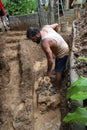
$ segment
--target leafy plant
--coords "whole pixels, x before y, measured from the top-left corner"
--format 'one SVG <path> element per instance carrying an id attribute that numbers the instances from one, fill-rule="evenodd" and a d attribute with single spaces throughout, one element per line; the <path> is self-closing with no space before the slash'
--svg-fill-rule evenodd
<path id="1" fill-rule="evenodd" d="M 76 100 L 80 98 L 80 100 L 83 100 L 83 99 L 81 99 L 81 97 L 83 97 L 83 94 L 86 94 L 87 93 L 87 78 L 85 77 L 80 76 L 78 79 L 80 78 L 71 84 L 71 86 L 67 89 L 67 98 L 76 99 Z M 87 96 L 85 95 L 84 96 L 86 96 L 86 97 L 83 98 L 87 98 Z M 80 96 L 79 94 L 81 94 L 81 97 L 79 97 Z M 76 98 L 75 98 L 76 97 Z"/>
<path id="2" fill-rule="evenodd" d="M 2 0 L 3 4 L 5 5 L 7 1 L 8 0 Z"/>
<path id="3" fill-rule="evenodd" d="M 80 76 L 75 82 L 71 83 L 70 87 L 67 89 L 67 98 L 69 98 L 75 100 L 83 100 L 87 99 L 87 77 L 84 77 Z M 75 110 L 76 111 L 72 113 L 68 113 L 64 118 L 64 121 L 67 122 L 77 122 L 82 124 L 86 126 L 87 126 L 87 107 L 82 107 L 84 108 L 79 107 Z M 87 61 L 87 58 L 81 57 L 79 57 L 78 60 L 83 60 Z"/>
<path id="4" fill-rule="evenodd" d="M 79 57 L 78 60 L 83 60 L 87 61 L 87 58 L 83 57 Z"/>
<path id="5" fill-rule="evenodd" d="M 32 12 L 33 10 L 35 12 L 37 10 L 36 1 L 34 0 L 8 0 L 5 5 L 6 11 L 7 9 L 10 15 L 14 15 L 27 14 Z"/>
<path id="6" fill-rule="evenodd" d="M 75 112 L 71 113 L 68 113 L 66 117 L 64 119 L 65 122 L 78 122 L 82 124 L 87 126 L 87 106 L 86 108 L 82 108 L 78 107 Z"/>
<path id="7" fill-rule="evenodd" d="M 79 92 L 78 93 L 71 96 L 71 99 L 74 100 L 83 100 L 87 99 L 87 91 L 85 91 L 81 92 L 83 91 Z"/>

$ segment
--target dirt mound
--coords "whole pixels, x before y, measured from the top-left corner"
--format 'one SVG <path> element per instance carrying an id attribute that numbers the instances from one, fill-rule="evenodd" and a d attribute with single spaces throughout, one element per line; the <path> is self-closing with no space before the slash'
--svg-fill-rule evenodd
<path id="1" fill-rule="evenodd" d="M 37 59 L 39 58 L 43 58 L 39 54 L 39 48 L 37 47 L 35 47 L 34 43 L 31 42 L 26 40 L 25 32 L 21 32 L 16 31 L 12 32 L 2 33 L 0 35 L 0 130 L 26 130 L 33 130 L 33 106 L 33 88 L 35 80 L 35 76 L 33 70 L 33 65 L 35 62 L 35 58 L 37 54 Z"/>
<path id="2" fill-rule="evenodd" d="M 74 54 L 76 59 L 75 68 L 79 76 L 80 75 L 87 76 L 87 61 L 81 60 L 77 60 L 78 57 L 86 57 L 87 59 L 87 15 L 82 16 L 78 21 L 75 22 L 75 23 L 77 30 L 75 38 L 75 42 L 74 40 L 75 44 L 75 47 L 73 51 L 74 51 Z"/>

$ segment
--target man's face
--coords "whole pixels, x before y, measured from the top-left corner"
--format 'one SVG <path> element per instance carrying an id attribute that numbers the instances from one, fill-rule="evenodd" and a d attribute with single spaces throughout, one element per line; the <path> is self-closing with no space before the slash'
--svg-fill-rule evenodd
<path id="1" fill-rule="evenodd" d="M 35 36 L 31 36 L 30 38 L 32 41 L 37 43 L 38 45 L 40 43 L 41 39 L 41 35 L 37 35 Z"/>

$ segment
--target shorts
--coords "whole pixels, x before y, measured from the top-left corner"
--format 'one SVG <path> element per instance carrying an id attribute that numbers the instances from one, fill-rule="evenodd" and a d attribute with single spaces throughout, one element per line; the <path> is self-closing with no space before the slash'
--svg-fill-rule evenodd
<path id="1" fill-rule="evenodd" d="M 0 17 L 5 15 L 0 8 Z"/>
<path id="2" fill-rule="evenodd" d="M 68 57 L 67 55 L 62 58 L 60 58 L 56 57 L 55 60 L 55 71 L 58 72 L 63 72 L 64 71 L 66 67 L 66 64 Z"/>
<path id="3" fill-rule="evenodd" d="M 81 4 L 75 4 L 74 7 L 74 9 L 78 9 L 79 11 Z"/>

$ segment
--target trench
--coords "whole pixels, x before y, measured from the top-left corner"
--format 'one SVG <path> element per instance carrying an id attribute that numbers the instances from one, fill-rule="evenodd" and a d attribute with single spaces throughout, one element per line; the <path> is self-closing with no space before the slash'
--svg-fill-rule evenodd
<path id="1" fill-rule="evenodd" d="M 66 98 L 66 92 L 67 86 L 68 86 L 70 82 L 69 73 L 69 58 L 68 61 L 67 66 L 63 76 L 62 86 L 61 86 L 60 90 L 55 90 L 54 83 L 55 76 L 54 69 L 52 72 L 49 79 L 49 77 L 43 77 L 43 74 L 46 69 L 47 65 L 46 57 L 45 59 L 44 57 L 42 61 L 36 61 L 34 65 L 35 78 L 34 91 L 34 130 L 65 130 L 69 129 L 69 124 L 64 123 L 63 120 L 64 116 L 66 115 L 69 110 L 68 104 L 68 100 Z M 72 44 L 71 42 L 72 40 L 71 27 L 69 27 L 67 31 L 68 33 L 68 35 L 65 34 L 65 32 L 62 34 L 64 38 L 67 42 L 70 48 L 71 48 Z M 51 90 L 51 88 L 52 86 L 54 90 Z"/>
<path id="2" fill-rule="evenodd" d="M 63 80 L 61 89 L 59 90 L 52 89 L 55 75 L 54 70 L 53 71 L 50 77 L 43 77 L 43 74 L 45 70 L 46 72 L 47 63 L 46 58 L 41 48 L 30 41 L 27 41 L 25 34 L 25 31 L 10 31 L 4 34 L 1 34 L 0 45 L 0 51 L 1 49 L 0 56 L 0 68 L 1 66 L 0 73 L 0 107 L 0 130 L 64 130 L 62 129 L 67 130 L 68 127 L 69 129 L 69 124 L 67 124 L 63 122 L 63 118 L 69 110 L 66 97 L 66 88 L 70 81 L 69 78 L 69 63 L 67 66 Z M 69 46 L 71 46 L 71 37 L 72 39 L 71 33 L 69 37 L 69 34 L 72 28 L 69 28 L 68 36 L 67 33 L 62 34 L 67 42 L 68 42 Z"/>
<path id="3" fill-rule="evenodd" d="M 71 111 L 73 106 L 71 106 L 70 102 L 67 101 L 66 96 L 66 91 L 67 87 L 74 78 L 74 81 L 77 77 L 71 71 L 72 77 L 72 79 L 70 79 L 70 73 L 72 66 L 71 69 L 68 62 L 66 70 L 63 76 L 62 86 L 61 86 L 60 90 L 55 90 L 53 85 L 54 81 L 54 75 L 55 77 L 54 70 L 52 73 L 50 77 L 43 77 L 43 74 L 46 69 L 46 58 L 40 47 L 36 45 L 30 41 L 27 41 L 25 35 L 26 31 L 8 31 L 7 33 L 0 32 L 0 130 L 76 130 L 78 129 L 85 130 L 83 126 L 73 124 L 71 128 L 69 123 L 64 123 L 63 120 L 64 116 L 70 111 Z M 71 34 L 71 27 L 69 28 L 68 26 L 68 30 L 63 33 L 61 33 L 68 44 L 70 48 L 70 57 L 72 51 L 74 52 L 75 60 L 81 54 L 87 56 L 87 44 L 86 46 L 87 40 L 87 33 L 86 29 L 87 30 L 86 26 L 87 22 L 87 13 L 84 17 L 77 22 L 78 27 L 75 25 L 76 26 L 73 31 L 75 31 L 79 32 L 75 37 L 74 36 L 72 32 Z M 77 63 L 75 70 L 76 71 L 80 74 L 87 76 L 87 63 L 83 63 L 79 62 L 81 63 Z M 63 22 L 66 21 L 72 23 L 73 18 L 70 13 L 70 22 L 67 16 L 66 19 L 61 19 Z M 76 38 L 78 39 L 75 39 L 75 46 L 74 50 L 72 50 L 72 43 L 73 39 L 71 38 Z M 87 101 L 84 101 L 84 105 L 87 106 Z M 82 37 L 78 37 L 78 35 L 80 36 L 80 31 Z M 22 26 L 21 30 L 25 27 L 23 26 Z M 80 44 L 82 48 L 79 47 L 79 43 Z M 72 63 L 73 65 L 73 59 L 71 59 Z M 19 30 L 20 26 L 17 26 Z M 79 66 L 78 68 L 77 66 L 78 64 Z M 81 48 L 81 53 L 80 51 Z M 84 69 L 81 68 L 83 67 Z"/>
<path id="4" fill-rule="evenodd" d="M 56 130 L 60 129 L 61 121 L 61 115 L 59 107 L 58 109 L 57 106 L 60 102 L 60 97 L 59 93 L 54 94 L 49 91 L 51 90 L 49 90 L 51 85 L 48 77 L 39 77 L 39 78 L 38 80 L 38 76 L 36 82 L 35 80 L 34 91 L 34 113 L 35 125 L 34 129 L 37 130 L 52 130 L 52 129 Z M 35 65 L 36 66 L 38 67 L 35 67 L 35 73 L 36 73 L 41 70 L 39 69 L 41 68 L 43 69 L 44 66 L 46 69 L 46 60 L 45 58 L 42 62 L 38 62 L 38 60 Z M 41 71 L 43 71 L 42 69 Z"/>

